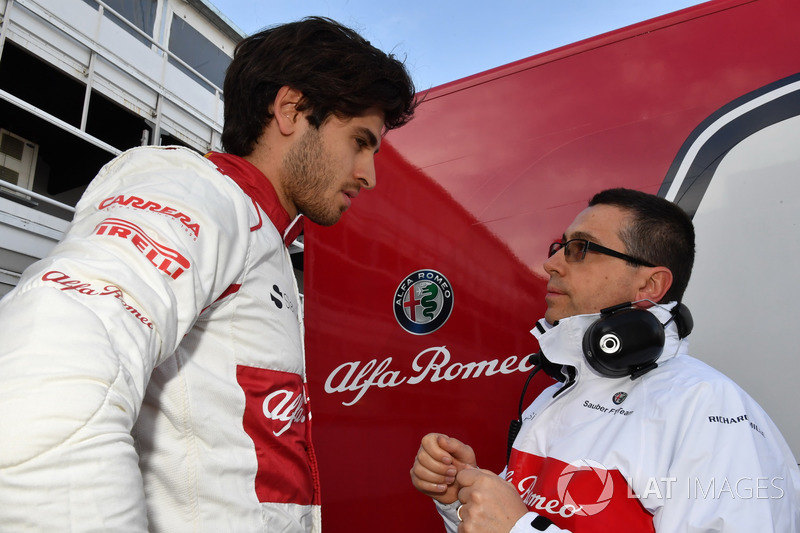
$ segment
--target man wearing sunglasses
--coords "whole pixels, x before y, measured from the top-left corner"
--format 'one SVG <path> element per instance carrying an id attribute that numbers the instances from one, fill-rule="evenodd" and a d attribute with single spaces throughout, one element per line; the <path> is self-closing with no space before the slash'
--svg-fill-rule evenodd
<path id="1" fill-rule="evenodd" d="M 448 531 L 460 533 L 562 531 L 575 533 L 602 531 L 651 532 L 800 532 L 800 470 L 782 435 L 755 401 L 725 376 L 689 355 L 686 337 L 693 327 L 687 308 L 680 303 L 689 280 L 694 258 L 694 229 L 690 219 L 678 206 L 656 196 L 624 188 L 599 192 L 567 228 L 561 240 L 552 244 L 544 268 L 548 275 L 545 316 L 532 331 L 541 345 L 537 365 L 557 379 L 521 414 L 516 435 L 510 435 L 508 464 L 500 476 L 478 468 L 473 448 L 455 438 L 435 433 L 424 436 L 410 475 L 415 488 L 435 499 Z"/>

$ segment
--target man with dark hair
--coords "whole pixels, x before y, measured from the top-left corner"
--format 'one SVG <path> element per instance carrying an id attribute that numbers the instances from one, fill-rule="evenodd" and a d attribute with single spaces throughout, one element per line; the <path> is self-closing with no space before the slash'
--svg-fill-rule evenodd
<path id="1" fill-rule="evenodd" d="M 631 215 L 630 224 L 620 232 L 620 239 L 630 255 L 644 259 L 653 264 L 666 266 L 674 278 L 662 302 L 681 301 L 689 282 L 694 261 L 694 229 L 691 219 L 674 203 L 631 189 L 616 188 L 606 190 L 596 194 L 589 202 L 589 206 L 601 205 L 614 206 L 624 210 Z"/>
<path id="2" fill-rule="evenodd" d="M 539 341 L 540 353 L 533 357 L 537 369 L 543 369 L 558 381 L 542 392 L 511 426 L 507 466 L 500 476 L 478 468 L 472 448 L 455 438 L 433 432 L 424 437 L 410 474 L 415 488 L 434 499 L 448 531 L 461 533 L 562 531 L 574 533 L 605 531 L 646 532 L 795 532 L 800 530 L 800 471 L 782 435 L 758 404 L 728 378 L 689 355 L 686 337 L 692 330 L 692 317 L 680 301 L 688 283 L 694 257 L 694 231 L 690 218 L 674 204 L 656 196 L 628 189 L 611 189 L 597 194 L 551 247 L 544 268 L 548 275 L 545 316 L 532 331 Z"/>
<path id="3" fill-rule="evenodd" d="M 224 83 L 225 105 L 225 122 L 222 139 L 226 152 L 243 157 L 251 155 L 266 125 L 274 116 L 273 102 L 282 86 L 289 86 L 301 96 L 295 104 L 299 112 L 307 112 L 307 120 L 318 129 L 331 114 L 341 118 L 357 116 L 374 107 L 381 108 L 387 130 L 402 126 L 412 117 L 414 102 L 414 86 L 409 82 L 403 65 L 396 61 L 386 61 L 386 56 L 352 30 L 321 17 L 310 17 L 302 21 L 279 26 L 251 36 L 237 46 Z"/>
<path id="4" fill-rule="evenodd" d="M 133 148 L 107 164 L 84 193 L 69 231 L 50 256 L 28 268 L 17 288 L 0 302 L 0 529 L 11 531 L 319 531 L 320 497 L 307 400 L 301 307 L 288 247 L 302 230 L 302 215 L 322 225 L 335 224 L 362 189 L 375 187 L 374 158 L 386 130 L 400 126 L 412 117 L 415 105 L 414 86 L 402 63 L 378 50 L 349 29 L 325 18 L 311 18 L 262 31 L 240 42 L 226 77 L 224 144 L 228 152 L 200 155 L 179 147 Z"/>

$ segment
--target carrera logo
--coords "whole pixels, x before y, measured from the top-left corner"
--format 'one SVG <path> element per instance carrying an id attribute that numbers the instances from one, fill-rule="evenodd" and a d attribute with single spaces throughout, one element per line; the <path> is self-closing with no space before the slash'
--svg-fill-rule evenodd
<path id="1" fill-rule="evenodd" d="M 134 196 L 127 196 L 122 195 L 108 198 L 98 204 L 98 210 L 105 210 L 119 206 L 153 212 L 165 215 L 177 219 L 196 239 L 199 235 L 200 228 L 199 224 L 193 222 L 189 216 L 173 208 L 166 206 Z"/>
<path id="2" fill-rule="evenodd" d="M 245 395 L 245 408 L 242 421 L 243 429 L 253 441 L 257 468 L 254 488 L 259 502 L 289 503 L 304 505 L 319 504 L 319 491 L 316 485 L 317 469 L 308 429 L 310 416 L 307 412 L 307 394 L 301 376 L 293 373 L 238 365 L 236 371 L 237 381 Z"/>
<path id="3" fill-rule="evenodd" d="M 184 272 L 190 268 L 190 263 L 186 258 L 176 251 L 160 244 L 149 237 L 141 228 L 126 220 L 114 218 L 109 218 L 98 224 L 95 230 L 96 235 L 114 236 L 129 240 L 154 266 L 174 279 L 178 279 Z"/>
<path id="4" fill-rule="evenodd" d="M 439 329 L 449 319 L 453 306 L 453 292 L 449 281 L 440 273 L 434 270 L 424 269 L 408 275 L 400 284 L 395 292 L 394 303 L 394 314 L 401 327 L 408 332 L 417 335 L 426 335 Z"/>

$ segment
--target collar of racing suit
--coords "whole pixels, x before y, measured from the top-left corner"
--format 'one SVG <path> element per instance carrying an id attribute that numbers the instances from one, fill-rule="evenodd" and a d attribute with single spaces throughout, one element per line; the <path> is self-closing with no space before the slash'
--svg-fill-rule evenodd
<path id="1" fill-rule="evenodd" d="M 541 352 L 551 368 L 561 366 L 560 370 L 563 377 L 553 376 L 560 381 L 566 381 L 560 392 L 571 386 L 579 379 L 631 379 L 627 377 L 621 378 L 608 378 L 595 371 L 587 362 L 583 352 L 582 344 L 584 335 L 589 326 L 600 318 L 600 313 L 577 315 L 563 319 L 552 325 L 543 318 L 539 320 L 531 332 L 538 340 Z M 660 365 L 677 355 L 682 342 L 678 335 L 677 328 L 671 317 L 670 310 L 676 303 L 662 304 L 647 309 L 656 316 L 661 324 L 665 324 L 665 345 L 657 361 Z"/>
<path id="2" fill-rule="evenodd" d="M 283 237 L 285 245 L 288 247 L 303 232 L 303 218 L 299 214 L 293 221 L 281 203 L 272 184 L 260 170 L 248 161 L 240 157 L 231 154 L 216 152 L 210 152 L 205 156 L 218 167 L 219 171 L 229 177 L 266 213 L 270 220 Z"/>

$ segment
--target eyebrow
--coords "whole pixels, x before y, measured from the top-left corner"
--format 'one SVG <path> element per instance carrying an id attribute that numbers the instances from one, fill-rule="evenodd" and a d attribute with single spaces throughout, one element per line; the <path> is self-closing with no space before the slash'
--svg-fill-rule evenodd
<path id="1" fill-rule="evenodd" d="M 597 242 L 592 235 L 581 231 L 577 231 L 570 236 L 570 239 L 567 239 L 566 233 L 562 235 L 562 242 L 566 242 L 567 240 L 578 239 L 582 239 L 594 242 Z"/>

